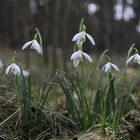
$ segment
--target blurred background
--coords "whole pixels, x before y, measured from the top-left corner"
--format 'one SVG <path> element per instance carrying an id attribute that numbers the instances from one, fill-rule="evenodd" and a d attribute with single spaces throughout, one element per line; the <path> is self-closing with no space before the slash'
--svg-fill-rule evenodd
<path id="1" fill-rule="evenodd" d="M 38 28 L 43 38 L 44 52 L 44 57 L 46 65 L 51 63 L 51 69 L 54 70 L 58 68 L 61 59 L 61 67 L 65 70 L 67 70 L 67 60 L 69 60 L 70 56 L 73 51 L 73 46 L 72 37 L 78 32 L 79 28 L 80 21 L 83 17 L 85 20 L 85 24 L 87 28 L 87 32 L 93 37 L 96 43 L 96 47 L 92 47 L 88 40 L 84 48 L 86 52 L 89 52 L 95 54 L 108 49 L 110 54 L 122 55 L 126 53 L 132 44 L 135 43 L 137 48 L 140 48 L 140 0 L 1 0 L 0 9 L 0 49 L 1 47 L 0 55 L 0 59 L 2 59 L 13 56 L 5 53 L 6 52 L 13 52 L 14 50 L 18 50 L 20 55 L 22 45 L 26 42 L 32 39 L 35 33 L 35 28 Z M 32 53 L 29 49 L 24 51 L 24 57 L 26 61 L 26 67 L 28 68 L 31 63 L 36 59 L 36 54 Z M 19 59 L 22 57 L 19 55 Z"/>

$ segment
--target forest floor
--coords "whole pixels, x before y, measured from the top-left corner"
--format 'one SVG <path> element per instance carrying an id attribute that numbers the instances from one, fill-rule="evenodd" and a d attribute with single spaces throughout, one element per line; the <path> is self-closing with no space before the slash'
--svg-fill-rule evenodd
<path id="1" fill-rule="evenodd" d="M 129 109 L 124 115 L 117 125 L 117 130 L 115 131 L 107 127 L 104 132 L 101 132 L 101 128 L 100 124 L 96 124 L 90 129 L 85 130 L 87 131 L 82 131 L 78 129 L 75 123 L 71 118 L 70 114 L 66 111 L 66 99 L 62 91 L 59 87 L 54 87 L 51 91 L 47 101 L 48 101 L 41 115 L 41 119 L 37 123 L 32 126 L 22 126 L 21 117 L 21 107 L 19 101 L 19 94 L 14 88 L 12 84 L 13 81 L 7 81 L 0 79 L 0 140 L 49 140 L 47 139 L 54 140 L 111 140 L 140 140 L 140 111 L 139 113 L 140 107 L 140 86 L 139 88 L 140 80 L 140 74 L 138 66 L 133 65 L 133 68 L 129 68 L 127 71 L 128 76 L 135 71 L 138 75 L 136 78 L 135 85 L 130 96 L 129 103 Z M 30 62 L 33 65 L 29 68 L 33 71 L 31 72 L 35 71 L 33 75 L 39 74 L 35 66 L 38 62 L 32 63 L 32 60 L 36 60 L 36 55 L 34 56 L 28 56 L 31 58 Z M 7 50 L 5 50 L 7 58 L 1 53 L 1 58 L 4 62 L 9 64 L 8 61 L 12 56 L 12 53 Z M 118 55 L 114 56 L 115 61 L 119 63 L 121 68 L 122 63 L 118 59 Z M 32 88 L 34 90 L 38 88 L 35 83 L 36 83 L 38 77 L 33 77 L 36 79 Z M 23 57 L 25 58 L 26 56 L 22 56 L 18 53 L 17 59 L 22 61 Z M 33 105 L 31 109 L 33 113 L 36 113 L 36 109 Z M 46 73 L 43 74 L 46 75 L 50 70 L 47 69 Z M 120 76 L 121 78 L 121 73 Z"/>

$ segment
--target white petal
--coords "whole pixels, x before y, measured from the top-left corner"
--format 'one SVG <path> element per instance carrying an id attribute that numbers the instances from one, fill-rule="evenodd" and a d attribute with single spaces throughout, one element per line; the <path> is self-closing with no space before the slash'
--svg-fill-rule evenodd
<path id="1" fill-rule="evenodd" d="M 135 56 L 134 54 L 133 56 L 129 57 L 127 61 L 126 62 L 127 65 Z"/>
<path id="2" fill-rule="evenodd" d="M 6 74 L 8 74 L 11 68 L 12 64 L 10 65 L 6 68 Z"/>
<path id="3" fill-rule="evenodd" d="M 116 65 L 111 63 L 111 66 L 117 71 L 119 71 L 119 69 Z"/>
<path id="4" fill-rule="evenodd" d="M 33 48 L 31 49 L 35 49 L 38 53 L 42 55 L 43 53 L 43 52 L 42 48 L 38 42 L 34 39 L 32 43 Z"/>
<path id="5" fill-rule="evenodd" d="M 81 57 L 82 57 L 82 53 L 81 52 L 83 51 L 77 51 L 73 53 L 71 57 L 71 60 Z"/>
<path id="6" fill-rule="evenodd" d="M 111 69 L 111 65 L 108 61 L 108 63 L 104 65 L 104 71 L 107 72 Z"/>
<path id="7" fill-rule="evenodd" d="M 30 72 L 26 71 L 27 70 L 22 70 L 24 76 L 27 77 L 30 75 Z"/>
<path id="8" fill-rule="evenodd" d="M 95 46 L 95 42 L 91 35 L 90 36 L 87 32 L 86 34 L 87 38 L 89 39 L 93 46 L 94 44 Z"/>
<path id="9" fill-rule="evenodd" d="M 77 41 L 81 36 L 81 32 L 76 34 L 75 34 L 73 38 L 72 37 L 72 41 Z"/>
<path id="10" fill-rule="evenodd" d="M 20 67 L 17 65 L 13 63 L 11 67 L 11 72 L 13 72 L 16 76 L 16 74 L 20 74 L 21 72 Z"/>
<path id="11" fill-rule="evenodd" d="M 105 69 L 106 64 L 102 67 L 102 71 L 106 70 Z"/>
<path id="12" fill-rule="evenodd" d="M 92 63 L 92 58 L 86 53 L 82 52 L 82 53 L 87 60 Z"/>
<path id="13" fill-rule="evenodd" d="M 79 41 L 83 38 L 85 38 L 85 32 L 83 31 L 79 33 L 78 33 L 75 35 L 74 36 L 72 39 L 72 41 Z"/>
<path id="14" fill-rule="evenodd" d="M 140 64 L 140 55 L 139 54 L 135 54 L 135 56 L 134 61 L 135 59 L 137 63 Z"/>
<path id="15" fill-rule="evenodd" d="M 23 45 L 22 50 L 23 50 L 28 47 L 28 46 L 32 44 L 32 41 L 29 41 Z"/>
<path id="16" fill-rule="evenodd" d="M 80 61 L 78 59 L 74 59 L 73 62 L 74 67 L 77 67 L 79 65 Z"/>

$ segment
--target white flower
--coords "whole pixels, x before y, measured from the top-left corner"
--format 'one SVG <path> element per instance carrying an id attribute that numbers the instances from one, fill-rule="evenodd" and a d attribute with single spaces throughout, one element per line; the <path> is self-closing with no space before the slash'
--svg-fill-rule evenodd
<path id="1" fill-rule="evenodd" d="M 20 67 L 14 63 L 12 63 L 12 64 L 8 66 L 6 70 L 6 74 L 9 74 L 7 73 L 11 72 L 16 75 L 21 73 Z"/>
<path id="2" fill-rule="evenodd" d="M 43 51 L 41 46 L 40 45 L 37 41 L 38 40 L 33 39 L 32 41 L 29 41 L 23 45 L 22 50 L 23 50 L 29 46 L 31 46 L 31 49 L 35 49 L 39 54 L 43 55 Z"/>
<path id="3" fill-rule="evenodd" d="M 4 65 L 0 59 L 0 67 L 1 69 Z"/>
<path id="4" fill-rule="evenodd" d="M 126 62 L 127 65 L 133 58 L 135 60 L 133 61 L 139 64 L 140 64 L 140 55 L 138 54 L 136 54 L 128 58 L 128 60 Z"/>
<path id="5" fill-rule="evenodd" d="M 88 54 L 81 51 L 82 50 L 77 50 L 79 51 L 74 52 L 71 57 L 71 61 L 72 59 L 73 61 L 74 68 L 75 66 L 76 68 L 83 59 L 83 56 L 90 62 L 92 63 L 92 59 Z"/>
<path id="6" fill-rule="evenodd" d="M 110 62 L 107 63 L 103 66 L 102 71 L 106 72 L 110 71 L 112 67 L 117 71 L 119 71 L 119 68 L 114 64 Z"/>
<path id="7" fill-rule="evenodd" d="M 89 39 L 93 46 L 94 44 L 95 46 L 95 42 L 93 38 L 91 37 L 93 36 L 91 36 L 87 33 L 85 31 L 81 31 L 83 32 L 78 33 L 75 35 L 74 36 L 72 39 L 72 41 L 76 41 L 77 44 L 81 44 L 80 43 L 83 38 L 85 40 L 86 37 Z"/>
<path id="8" fill-rule="evenodd" d="M 22 74 L 23 72 L 24 77 L 28 77 L 30 74 L 30 72 L 25 70 L 22 70 Z"/>

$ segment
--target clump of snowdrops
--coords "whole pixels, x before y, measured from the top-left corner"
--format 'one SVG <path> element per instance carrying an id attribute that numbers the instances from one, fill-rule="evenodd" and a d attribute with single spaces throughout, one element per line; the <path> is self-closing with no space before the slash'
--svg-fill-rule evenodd
<path id="1" fill-rule="evenodd" d="M 21 64 L 16 61 L 16 53 L 14 53 L 14 55 L 12 59 L 10 64 L 7 67 L 5 73 L 8 77 L 10 79 L 12 79 L 14 87 L 18 92 L 19 105 L 20 105 L 19 109 L 21 113 L 21 121 L 23 126 L 27 128 L 29 128 L 38 122 L 42 117 L 42 113 L 47 100 L 48 94 L 51 88 L 52 84 L 42 84 L 42 77 L 43 59 L 43 51 L 42 38 L 40 33 L 37 28 L 36 31 L 36 33 L 33 38 L 33 40 L 29 41 L 22 46 L 22 50 L 27 49 L 25 48 L 29 47 L 34 50 L 39 54 L 40 63 L 39 70 L 40 70 L 38 83 L 38 87 L 37 91 L 32 92 L 32 76 L 30 72 L 23 69 L 21 65 Z M 0 68 L 2 68 L 4 64 L 0 61 Z M 50 80 L 49 77 L 46 79 Z M 52 82 L 53 80 L 54 78 L 52 78 Z M 55 77 L 57 75 L 53 76 Z"/>
<path id="2" fill-rule="evenodd" d="M 120 102 L 117 99 L 117 89 L 119 85 L 117 81 L 119 79 L 121 79 L 116 76 L 120 71 L 117 65 L 112 62 L 110 56 L 106 55 L 107 49 L 103 52 L 96 66 L 96 70 L 94 71 L 86 72 L 85 69 L 84 59 L 87 59 L 91 64 L 96 63 L 89 54 L 83 51 L 84 44 L 88 38 L 94 48 L 95 42 L 92 36 L 88 34 L 82 18 L 80 25 L 79 31 L 72 39 L 73 42 L 75 42 L 74 47 L 74 53 L 72 54 L 70 59 L 72 60 L 75 71 L 73 74 L 69 74 L 65 73 L 63 78 L 58 76 L 57 72 L 52 79 L 51 84 L 41 84 L 42 77 L 43 61 L 43 49 L 42 38 L 40 33 L 36 28 L 36 33 L 31 41 L 29 41 L 23 45 L 22 50 L 27 49 L 25 48 L 29 47 L 34 50 L 39 54 L 40 60 L 40 67 L 39 65 L 40 73 L 40 77 L 38 85 L 37 98 L 35 102 L 32 98 L 33 95 L 32 90 L 32 74 L 29 72 L 24 70 L 21 65 L 16 62 L 16 58 L 15 53 L 10 64 L 6 69 L 5 74 L 14 79 L 14 84 L 19 94 L 18 94 L 21 113 L 21 118 L 23 126 L 29 126 L 37 122 L 40 118 L 47 100 L 48 95 L 53 84 L 54 79 L 59 77 L 59 81 L 58 83 L 62 89 L 66 98 L 66 109 L 68 112 L 70 119 L 75 122 L 79 130 L 83 130 L 86 131 L 96 127 L 100 129 L 104 132 L 106 129 L 111 128 L 111 130 L 115 130 L 119 122 L 126 111 L 129 100 L 130 95 L 132 91 L 135 75 L 129 83 L 127 87 L 122 88 L 121 92 L 122 96 L 126 92 L 126 98 L 121 98 Z M 127 76 L 127 68 L 129 63 L 133 60 L 140 65 L 140 56 L 136 48 L 132 45 L 128 52 L 125 65 L 124 76 L 120 81 L 124 84 Z M 95 87 L 90 91 L 88 87 L 89 83 L 91 83 L 94 82 Z M 103 59 L 107 60 L 106 64 L 102 65 L 102 69 L 99 68 Z M 3 68 L 3 64 L 0 60 L 0 68 Z M 101 83 L 104 79 L 105 84 Z M 130 56 L 133 51 L 134 55 Z"/>
<path id="3" fill-rule="evenodd" d="M 127 107 L 130 95 L 132 91 L 135 75 L 133 77 L 129 83 L 127 87 L 122 87 L 121 93 L 119 95 L 123 96 L 126 92 L 126 98 L 122 98 L 119 100 L 117 100 L 118 95 L 118 89 L 117 91 L 119 85 L 117 80 L 119 79 L 121 83 L 125 83 L 126 76 L 127 76 L 126 72 L 127 68 L 129 62 L 134 59 L 135 62 L 140 63 L 140 57 L 137 50 L 134 55 L 130 57 L 131 52 L 135 49 L 133 44 L 128 53 L 125 68 L 124 77 L 120 79 L 120 78 L 116 76 L 120 71 L 117 65 L 112 62 L 110 56 L 106 55 L 107 50 L 104 51 L 99 60 L 96 67 L 96 71 L 90 71 L 86 72 L 84 61 L 84 58 L 90 62 L 90 63 L 94 63 L 90 55 L 83 51 L 84 44 L 88 38 L 94 48 L 95 43 L 94 39 L 86 31 L 86 27 L 82 20 L 80 25 L 79 32 L 73 37 L 72 41 L 75 41 L 74 48 L 74 52 L 71 56 L 71 60 L 73 61 L 73 65 L 75 69 L 75 73 L 69 74 L 65 73 L 65 77 L 60 79 L 60 84 L 66 97 L 66 108 L 70 115 L 72 120 L 76 123 L 80 130 L 86 131 L 96 127 L 103 132 L 110 130 L 116 130 L 117 126 L 120 121 L 122 117 L 126 112 L 128 108 Z M 99 68 L 103 59 L 107 60 L 106 64 L 103 65 L 101 71 Z M 94 83 L 92 84 L 96 86 L 91 91 L 88 87 L 89 83 Z M 103 81 L 105 81 L 104 83 L 103 85 Z"/>

